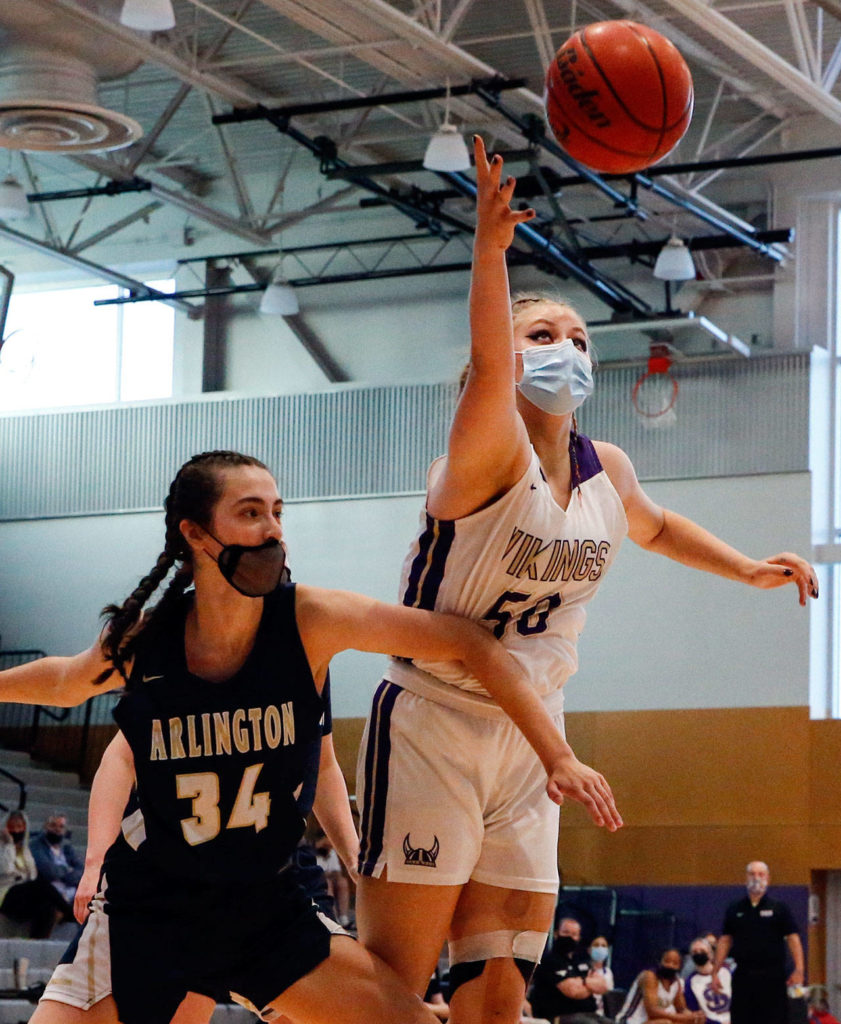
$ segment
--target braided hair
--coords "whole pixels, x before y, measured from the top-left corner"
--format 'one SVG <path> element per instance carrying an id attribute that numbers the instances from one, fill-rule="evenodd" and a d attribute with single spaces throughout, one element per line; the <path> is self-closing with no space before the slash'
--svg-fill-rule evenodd
<path id="1" fill-rule="evenodd" d="M 209 526 L 215 506 L 222 492 L 222 470 L 245 467 L 268 468 L 256 458 L 228 450 L 214 450 L 195 455 L 180 468 L 171 484 L 165 503 L 165 541 L 164 548 L 149 573 L 143 577 L 122 604 L 109 604 L 101 611 L 106 625 L 101 643 L 103 652 L 113 667 L 102 673 L 95 682 L 104 682 L 116 670 L 128 682 L 126 664 L 134 654 L 139 635 L 152 625 L 162 623 L 193 580 L 192 552 L 179 527 L 182 520 L 188 519 L 205 528 Z M 161 598 L 143 618 L 142 630 L 139 628 L 145 604 L 166 578 L 174 565 L 175 572 Z"/>

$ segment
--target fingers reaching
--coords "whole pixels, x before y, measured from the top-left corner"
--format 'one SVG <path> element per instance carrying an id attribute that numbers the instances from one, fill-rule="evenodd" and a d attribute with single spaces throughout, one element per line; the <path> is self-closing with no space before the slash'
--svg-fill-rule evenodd
<path id="1" fill-rule="evenodd" d="M 610 786 L 601 774 L 576 760 L 556 767 L 550 774 L 547 790 L 548 795 L 557 803 L 562 803 L 564 795 L 584 805 L 595 824 L 606 827 L 610 832 L 622 827 L 623 822 L 616 806 Z"/>
<path id="2" fill-rule="evenodd" d="M 800 606 L 805 606 L 809 597 L 816 599 L 819 595 L 817 575 L 813 567 L 804 559 L 789 551 L 762 561 L 755 580 L 757 586 L 770 588 L 792 583 L 797 586 Z"/>

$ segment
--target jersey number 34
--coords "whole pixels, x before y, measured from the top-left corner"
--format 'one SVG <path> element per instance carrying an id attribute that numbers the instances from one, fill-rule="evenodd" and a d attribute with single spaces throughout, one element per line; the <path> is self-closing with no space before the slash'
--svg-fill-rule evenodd
<path id="1" fill-rule="evenodd" d="M 219 776 L 214 771 L 176 775 L 176 788 L 178 799 L 192 799 L 192 816 L 182 819 L 180 823 L 185 840 L 193 846 L 212 840 L 220 833 L 222 820 L 219 805 L 220 791 Z M 258 832 L 267 826 L 271 802 L 269 791 L 254 793 L 256 783 L 263 764 L 252 764 L 245 769 L 232 810 L 225 827 L 229 829 L 253 827 Z"/>

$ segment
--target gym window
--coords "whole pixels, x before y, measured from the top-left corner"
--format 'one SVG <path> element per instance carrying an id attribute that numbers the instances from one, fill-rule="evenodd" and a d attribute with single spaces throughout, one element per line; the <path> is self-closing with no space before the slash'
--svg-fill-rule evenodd
<path id="1" fill-rule="evenodd" d="M 124 289 L 111 285 L 12 293 L 6 324 L 4 345 L 0 353 L 0 412 L 73 407 L 164 398 L 172 396 L 174 323 L 174 310 L 159 302 L 96 307 L 93 301 L 125 295 Z M 149 285 L 161 291 L 173 291 L 173 280 L 148 281 Z"/>

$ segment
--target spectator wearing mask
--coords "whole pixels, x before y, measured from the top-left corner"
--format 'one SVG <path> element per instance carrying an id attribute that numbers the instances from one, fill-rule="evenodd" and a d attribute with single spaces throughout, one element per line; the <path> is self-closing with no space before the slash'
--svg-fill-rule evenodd
<path id="1" fill-rule="evenodd" d="M 589 948 L 590 966 L 590 987 L 595 997 L 597 1013 L 604 1015 L 604 993 L 612 991 L 614 987 L 614 980 L 613 973 L 608 964 L 610 950 L 608 942 L 605 936 L 596 936 L 592 941 Z"/>
<path id="2" fill-rule="evenodd" d="M 581 923 L 574 918 L 564 917 L 559 921 L 552 947 L 543 957 L 535 972 L 530 1002 L 534 1017 L 545 1018 L 558 1024 L 590 1024 L 606 1020 L 597 1011 L 596 995 L 607 991 L 605 975 L 593 971 L 588 950 L 581 944 Z"/>
<path id="3" fill-rule="evenodd" d="M 690 948 L 690 959 L 693 965 L 693 971 L 685 981 L 684 988 L 687 1008 L 704 1011 L 706 1024 L 731 1024 L 730 1010 L 732 987 L 732 977 L 729 968 L 722 964 L 717 973 L 718 987 L 714 988 L 712 984 L 714 960 L 713 948 L 706 937 L 701 936 L 692 941 Z"/>
<path id="4" fill-rule="evenodd" d="M 68 912 L 72 915 L 72 910 L 53 887 L 45 880 L 38 876 L 37 867 L 29 847 L 29 834 L 28 821 L 23 811 L 11 811 L 8 816 L 4 827 L 0 834 L 0 911 L 13 920 L 20 923 L 28 923 L 31 938 L 48 938 L 56 922 Z"/>
<path id="5" fill-rule="evenodd" d="M 78 885 L 84 870 L 84 862 L 75 851 L 67 832 L 67 817 L 62 813 L 55 813 L 46 819 L 43 831 L 30 841 L 30 849 L 36 864 L 39 876 L 52 884 L 68 905 L 72 907 Z"/>
<path id="6" fill-rule="evenodd" d="M 753 861 L 746 866 L 746 896 L 730 905 L 726 912 L 722 934 L 716 948 L 712 985 L 718 988 L 718 970 L 728 955 L 732 955 L 736 965 L 733 978 L 731 1013 L 732 1024 L 786 1024 L 788 1017 L 787 986 L 802 985 L 804 980 L 804 960 L 802 944 L 790 909 L 785 903 L 767 896 L 770 873 L 768 865 L 760 861 Z M 791 954 L 795 970 L 786 978 L 786 951 Z"/>
<path id="7" fill-rule="evenodd" d="M 684 998 L 683 983 L 679 976 L 682 962 L 681 952 L 675 948 L 669 948 L 663 951 L 656 968 L 642 971 L 635 980 L 616 1019 L 617 1024 L 644 1024 L 649 1021 L 668 1021 L 674 1024 L 705 1024 L 704 1011 L 688 1009 Z"/>

